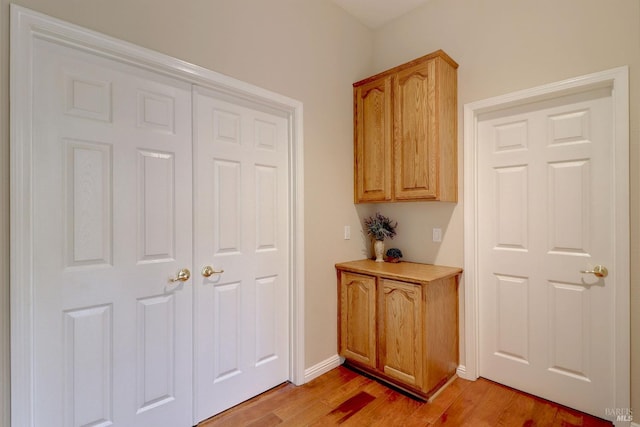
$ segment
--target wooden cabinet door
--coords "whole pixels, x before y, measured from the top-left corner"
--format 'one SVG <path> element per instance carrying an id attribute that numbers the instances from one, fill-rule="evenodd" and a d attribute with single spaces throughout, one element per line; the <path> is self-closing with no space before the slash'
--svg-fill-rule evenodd
<path id="1" fill-rule="evenodd" d="M 355 202 L 391 201 L 392 197 L 392 130 L 391 77 L 385 77 L 354 88 L 354 101 L 356 110 L 354 127 L 355 153 Z"/>
<path id="2" fill-rule="evenodd" d="M 397 72 L 393 79 L 394 109 L 394 170 L 395 200 L 434 199 L 438 198 L 438 170 L 439 166 L 438 141 L 436 115 L 435 60 L 430 60 Z"/>
<path id="3" fill-rule="evenodd" d="M 375 368 L 377 360 L 376 353 L 376 281 L 375 277 L 357 274 L 341 272 L 339 295 L 340 301 L 339 324 L 339 352 L 342 356 L 365 365 Z"/>
<path id="4" fill-rule="evenodd" d="M 385 279 L 382 279 L 380 294 L 380 348 L 381 368 L 386 375 L 416 388 L 421 389 L 423 385 L 423 360 L 424 334 L 422 308 L 422 289 L 420 285 Z"/>

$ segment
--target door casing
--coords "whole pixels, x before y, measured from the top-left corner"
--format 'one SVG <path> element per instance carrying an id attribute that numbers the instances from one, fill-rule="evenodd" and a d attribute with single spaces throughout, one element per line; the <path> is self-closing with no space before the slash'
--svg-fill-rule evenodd
<path id="1" fill-rule="evenodd" d="M 11 45 L 10 62 L 11 78 L 10 87 L 11 109 L 10 140 L 11 146 L 10 161 L 11 191 L 10 195 L 11 247 L 10 303 L 11 307 L 11 421 L 13 426 L 33 426 L 33 309 L 32 304 L 33 288 L 32 265 L 33 259 L 31 203 L 32 192 L 31 171 L 32 141 L 31 120 L 33 108 L 32 102 L 33 40 L 40 38 L 170 76 L 186 82 L 261 104 L 286 114 L 289 130 L 289 151 L 290 173 L 288 185 L 290 201 L 289 245 L 291 249 L 289 263 L 289 284 L 290 302 L 289 313 L 290 341 L 289 345 L 290 357 L 289 380 L 298 385 L 304 383 L 304 300 L 303 131 L 303 107 L 301 102 L 174 58 L 55 19 L 19 6 L 11 4 Z"/>
<path id="2" fill-rule="evenodd" d="M 465 356 L 457 371 L 460 377 L 472 380 L 479 378 L 479 306 L 478 231 L 480 227 L 477 214 L 478 200 L 478 161 L 479 139 L 477 129 L 479 115 L 489 112 L 543 100 L 555 98 L 593 88 L 611 87 L 614 113 L 613 135 L 615 151 L 613 155 L 615 188 L 613 214 L 616 225 L 613 239 L 615 266 L 619 279 L 616 284 L 614 300 L 616 305 L 614 340 L 614 400 L 616 408 L 630 408 L 630 265 L 629 242 L 629 96 L 628 67 L 624 66 L 537 87 L 464 105 L 464 212 L 464 292 L 464 320 L 461 324 L 461 334 L 464 347 L 462 352 Z"/>

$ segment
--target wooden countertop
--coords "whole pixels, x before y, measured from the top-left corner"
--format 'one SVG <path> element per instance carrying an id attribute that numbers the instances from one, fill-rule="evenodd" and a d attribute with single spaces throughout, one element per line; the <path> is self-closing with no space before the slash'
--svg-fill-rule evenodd
<path id="1" fill-rule="evenodd" d="M 463 270 L 461 268 L 409 262 L 391 263 L 383 262 L 379 263 L 369 259 L 360 260 L 340 263 L 335 264 L 336 269 L 349 272 L 373 275 L 386 278 L 409 281 L 420 282 L 427 282 L 452 277 L 461 274 Z"/>

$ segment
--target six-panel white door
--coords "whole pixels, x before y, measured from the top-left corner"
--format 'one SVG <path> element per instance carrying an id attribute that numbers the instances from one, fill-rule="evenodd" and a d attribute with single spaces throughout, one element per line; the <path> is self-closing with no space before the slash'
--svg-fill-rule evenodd
<path id="1" fill-rule="evenodd" d="M 192 281 L 169 283 L 178 270 L 192 266 L 192 154 L 191 85 L 42 39 L 35 39 L 33 86 L 33 239 L 34 423 L 38 426 L 189 426 L 192 420 Z"/>
<path id="2" fill-rule="evenodd" d="M 481 115 L 478 120 L 479 147 L 478 152 L 478 202 L 480 375 L 504 384 L 601 417 L 613 406 L 614 288 L 616 284 L 612 240 L 616 226 L 612 214 L 613 193 L 613 119 L 611 88 L 603 88 Z M 591 271 L 598 264 L 609 268 L 609 276 L 600 278 L 580 271 Z"/>
<path id="3" fill-rule="evenodd" d="M 288 263 L 290 247 L 289 237 L 288 154 L 289 137 L 288 120 L 284 115 L 260 106 L 200 88 L 194 88 L 195 237 L 195 265 L 198 271 L 194 272 L 195 300 L 195 351 L 198 356 L 195 363 L 196 421 L 204 419 L 286 381 L 289 376 L 289 330 Z M 218 272 L 205 277 L 201 270 L 207 266 Z"/>

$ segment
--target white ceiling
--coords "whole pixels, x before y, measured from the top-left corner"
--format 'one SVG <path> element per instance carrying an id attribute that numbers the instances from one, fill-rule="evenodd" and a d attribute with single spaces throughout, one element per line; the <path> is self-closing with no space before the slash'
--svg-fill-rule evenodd
<path id="1" fill-rule="evenodd" d="M 378 28 L 388 22 L 412 10 L 425 3 L 430 0 L 331 0 L 352 15 L 369 28 L 374 29 Z"/>

